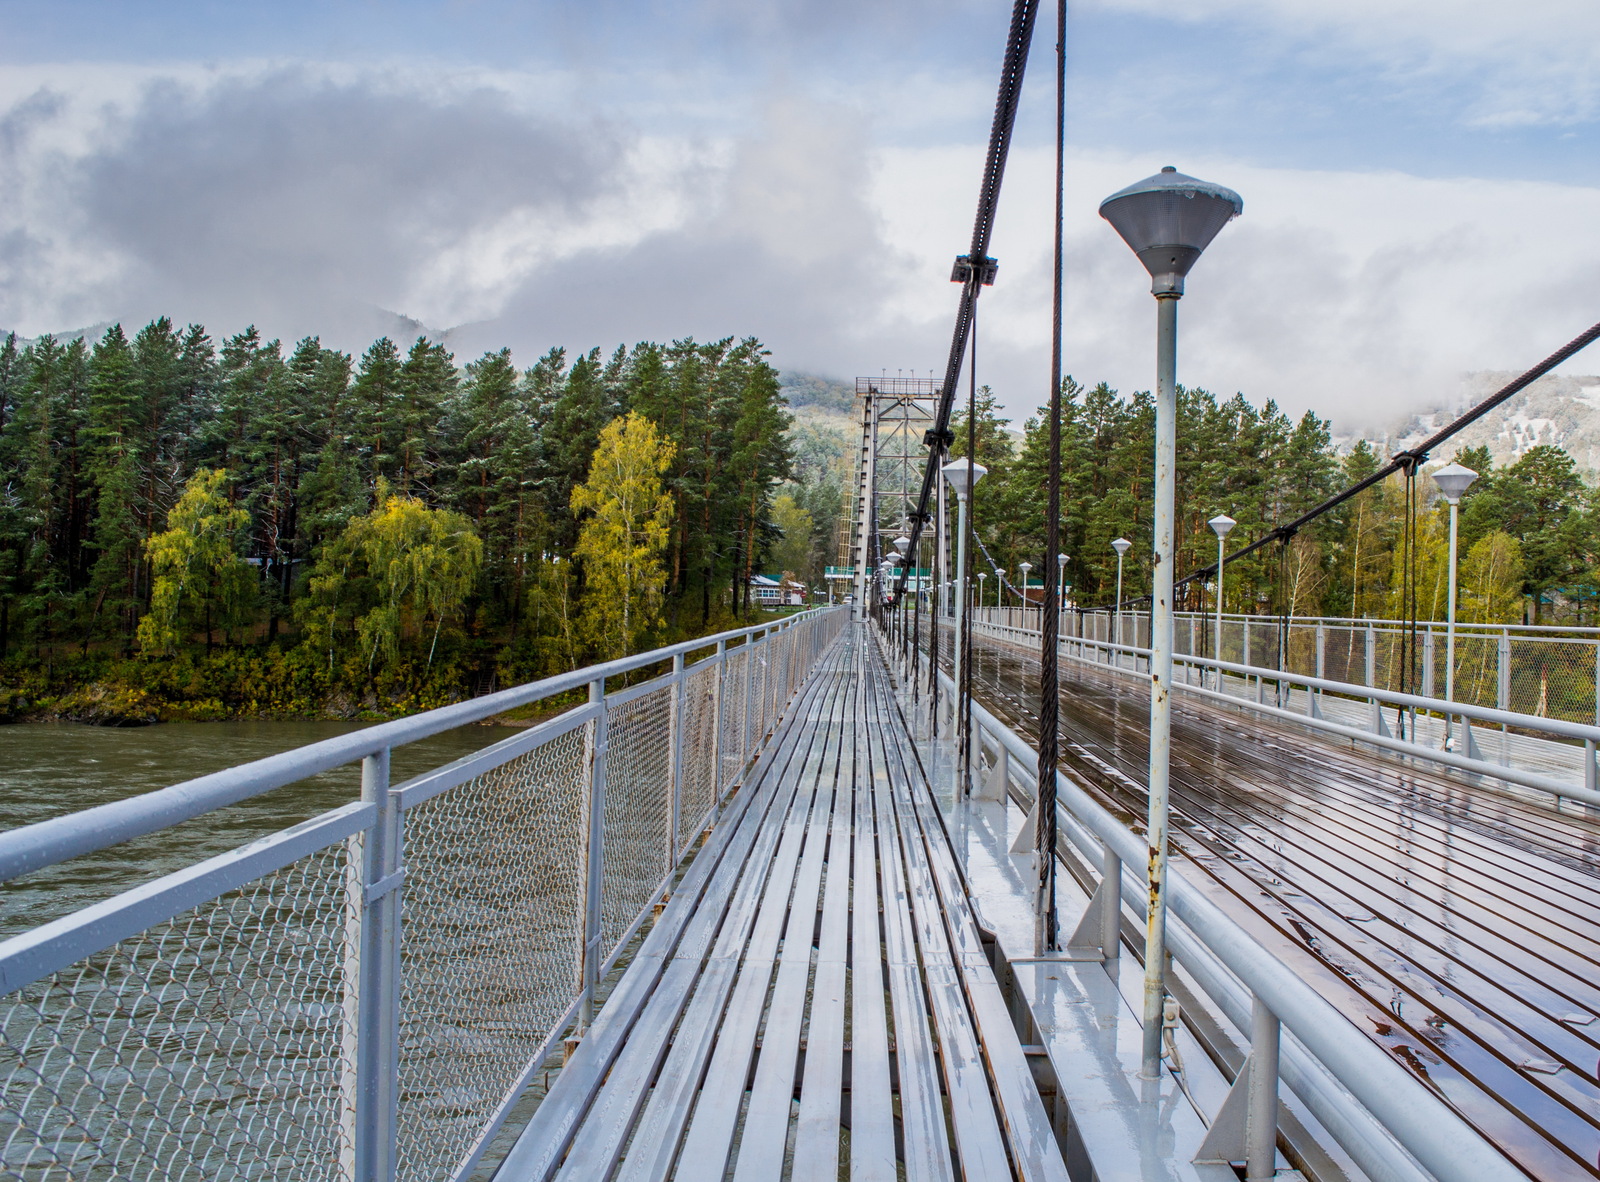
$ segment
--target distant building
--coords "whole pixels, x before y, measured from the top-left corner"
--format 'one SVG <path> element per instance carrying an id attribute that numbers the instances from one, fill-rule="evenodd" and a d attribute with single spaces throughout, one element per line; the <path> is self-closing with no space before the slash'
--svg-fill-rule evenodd
<path id="1" fill-rule="evenodd" d="M 757 574 L 751 577 L 750 584 L 753 598 L 764 607 L 795 606 L 802 606 L 806 603 L 807 595 L 806 588 L 801 584 L 792 580 L 784 580 L 766 575 Z"/>

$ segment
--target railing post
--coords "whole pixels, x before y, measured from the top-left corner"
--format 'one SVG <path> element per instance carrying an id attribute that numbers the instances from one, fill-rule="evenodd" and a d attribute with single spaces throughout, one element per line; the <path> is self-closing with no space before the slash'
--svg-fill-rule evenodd
<path id="1" fill-rule="evenodd" d="M 670 734 L 670 824 L 671 841 L 665 872 L 670 873 L 677 862 L 683 843 L 680 831 L 683 770 L 683 723 L 686 701 L 685 659 L 681 653 L 673 657 L 673 673 L 677 677 L 671 703 Z"/>
<path id="2" fill-rule="evenodd" d="M 354 1004 L 356 1052 L 353 1127 L 354 1177 L 360 1182 L 389 1182 L 395 1175 L 397 1157 L 400 939 L 399 907 L 404 871 L 401 861 L 401 812 L 389 792 L 390 752 L 386 747 L 362 760 L 361 799 L 378 807 L 373 826 L 359 837 L 360 863 L 353 906 L 359 913 L 359 935 L 352 948 L 360 958 L 355 975 L 358 983 Z"/>
<path id="3" fill-rule="evenodd" d="M 1315 637 L 1316 650 L 1315 655 L 1315 676 L 1319 679 L 1325 679 L 1326 630 L 1324 624 L 1319 620 L 1316 626 Z"/>
<path id="4" fill-rule="evenodd" d="M 1242 664 L 1248 667 L 1251 663 L 1250 654 L 1250 620 L 1249 616 L 1243 616 Z"/>
<path id="5" fill-rule="evenodd" d="M 751 743 L 750 736 L 755 657 L 755 648 L 758 637 L 753 633 L 747 633 L 745 640 L 745 681 L 743 697 L 743 715 L 739 758 L 741 771 L 748 760 Z"/>
<path id="6" fill-rule="evenodd" d="M 717 641 L 715 660 L 717 664 L 717 674 L 713 690 L 713 742 L 714 760 L 713 764 L 714 798 L 717 809 L 722 807 L 724 762 L 723 755 L 723 716 L 724 688 L 726 676 L 726 639 Z"/>
<path id="7" fill-rule="evenodd" d="M 1376 634 L 1373 626 L 1369 623 L 1366 628 L 1365 659 L 1365 673 L 1366 685 L 1370 688 L 1376 687 Z"/>
<path id="8" fill-rule="evenodd" d="M 589 702 L 599 706 L 599 713 L 589 725 L 587 834 L 585 868 L 584 940 L 582 951 L 580 1029 L 585 1031 L 593 1020 L 595 991 L 599 980 L 602 932 L 604 834 L 608 725 L 604 678 L 589 682 Z"/>
<path id="9" fill-rule="evenodd" d="M 1247 1127 L 1246 1182 L 1272 1182 L 1276 1175 L 1276 1143 L 1278 1099 L 1280 1026 L 1277 1017 L 1258 996 L 1253 1001 L 1250 1053 L 1249 1104 Z"/>
<path id="10" fill-rule="evenodd" d="M 1422 659 L 1423 667 L 1421 682 L 1422 690 L 1421 696 L 1427 698 L 1433 698 L 1435 651 L 1436 647 L 1434 633 L 1430 627 L 1424 634 Z"/>

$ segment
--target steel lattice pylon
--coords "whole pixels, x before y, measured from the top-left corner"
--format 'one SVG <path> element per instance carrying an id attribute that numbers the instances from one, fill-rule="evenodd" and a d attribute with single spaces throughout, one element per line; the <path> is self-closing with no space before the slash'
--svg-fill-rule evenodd
<path id="1" fill-rule="evenodd" d="M 910 532 L 928 454 L 926 436 L 934 425 L 941 384 L 936 378 L 858 378 L 855 411 L 861 431 L 849 535 L 841 540 L 838 573 L 848 575 L 858 604 L 866 604 L 874 573 L 885 556 L 895 553 L 894 539 Z M 911 586 L 920 586 L 920 575 Z"/>

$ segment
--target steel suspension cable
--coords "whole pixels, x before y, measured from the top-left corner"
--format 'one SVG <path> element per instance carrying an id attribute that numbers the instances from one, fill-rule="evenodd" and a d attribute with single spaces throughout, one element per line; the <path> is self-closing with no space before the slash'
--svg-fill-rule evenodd
<path id="1" fill-rule="evenodd" d="M 913 549 L 930 517 L 930 503 L 938 484 L 941 452 L 951 441 L 949 423 L 979 292 L 994 281 L 996 261 L 987 255 L 1038 7 L 1038 0 L 1014 0 L 972 237 L 968 253 L 957 258 L 951 280 L 963 285 L 934 424 L 924 436 L 930 452 L 911 526 Z M 907 576 L 902 570 L 896 586 L 895 598 L 904 593 Z"/>
<path id="2" fill-rule="evenodd" d="M 1038 805 L 1036 828 L 1036 954 L 1043 955 L 1057 949 L 1059 942 L 1055 891 L 1057 830 L 1056 775 L 1058 756 L 1059 696 L 1058 664 L 1059 618 L 1056 581 L 1050 578 L 1050 566 L 1060 546 L 1061 460 L 1060 456 L 1064 245 L 1064 172 L 1067 0 L 1057 0 L 1056 85 L 1056 140 L 1049 432 L 1045 550 L 1041 566 L 1045 573 L 1041 618 L 1039 731 L 1036 794 Z"/>
<path id="3" fill-rule="evenodd" d="M 959 574 L 964 584 L 956 589 L 962 597 L 961 632 L 957 642 L 962 646 L 960 701 L 961 713 L 958 740 L 962 794 L 971 795 L 971 770 L 972 638 L 973 613 L 972 598 L 966 590 L 973 580 L 971 574 L 963 567 Z M 970 315 L 970 342 L 968 428 L 965 520 L 960 544 L 970 555 L 971 549 L 966 544 L 976 535 L 975 522 L 976 380 L 978 337 L 977 328 L 977 310 L 975 302 Z"/>
<path id="4" fill-rule="evenodd" d="M 1600 323 L 1596 323 L 1415 447 L 1396 453 L 1386 465 L 1289 522 L 1276 526 L 1252 543 L 1224 558 L 1224 564 L 1231 564 L 1284 537 L 1291 537 L 1301 528 L 1394 474 L 1425 462 L 1434 449 L 1600 338 Z M 1194 570 L 1175 582 L 1175 588 L 1214 575 L 1218 564 L 1212 563 Z M 1129 602 L 1142 602 L 1149 596 L 1142 596 Z"/>

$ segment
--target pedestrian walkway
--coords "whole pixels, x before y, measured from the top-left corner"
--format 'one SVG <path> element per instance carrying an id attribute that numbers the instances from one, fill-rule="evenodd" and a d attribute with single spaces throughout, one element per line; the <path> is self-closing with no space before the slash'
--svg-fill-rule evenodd
<path id="1" fill-rule="evenodd" d="M 865 625 L 852 624 L 832 647 L 705 844 L 496 1176 L 503 1182 L 561 1179 L 832 1179 L 948 1179 L 1065 1181 L 1067 1175 L 1052 1123 L 1066 1114 L 1048 1112 L 1002 997 L 955 858 L 876 646 Z"/>

